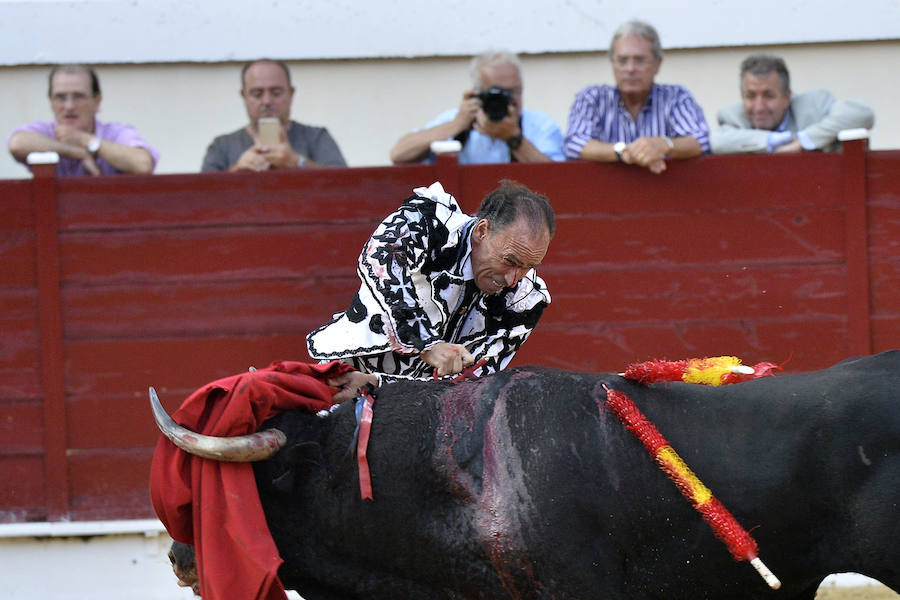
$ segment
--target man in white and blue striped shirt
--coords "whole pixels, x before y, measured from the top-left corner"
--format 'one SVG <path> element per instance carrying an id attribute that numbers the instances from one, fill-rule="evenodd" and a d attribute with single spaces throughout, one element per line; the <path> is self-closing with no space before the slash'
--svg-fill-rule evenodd
<path id="1" fill-rule="evenodd" d="M 666 170 L 666 159 L 687 159 L 709 152 L 709 129 L 702 110 L 684 86 L 659 84 L 653 82 L 662 62 L 661 44 L 656 30 L 648 24 L 638 21 L 629 21 L 620 27 L 613 36 L 610 52 L 616 86 L 598 85 L 586 87 L 577 94 L 571 109 L 564 149 L 567 158 L 611 162 L 619 161 L 644 167 L 657 174 Z"/>

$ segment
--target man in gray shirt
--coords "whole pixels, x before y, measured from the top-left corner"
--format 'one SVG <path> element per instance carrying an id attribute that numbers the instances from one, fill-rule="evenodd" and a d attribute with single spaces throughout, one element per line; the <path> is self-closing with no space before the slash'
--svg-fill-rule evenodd
<path id="1" fill-rule="evenodd" d="M 220 171 L 285 169 L 296 168 L 346 166 L 345 161 L 336 143 L 325 128 L 305 125 L 289 119 L 294 90 L 291 85 L 289 70 L 284 62 L 266 59 L 261 59 L 247 63 L 243 68 L 241 75 L 242 87 L 240 91 L 250 121 L 248 125 L 229 134 L 216 137 L 208 148 L 202 164 L 202 172 Z M 260 136 L 259 121 L 263 118 L 276 118 L 278 122 L 278 142 L 265 142 Z"/>
<path id="2" fill-rule="evenodd" d="M 788 70 L 782 58 L 765 55 L 753 55 L 742 61 L 740 74 L 742 102 L 722 109 L 718 115 L 720 130 L 712 134 L 710 140 L 712 151 L 717 154 L 760 152 L 776 153 L 818 150 L 834 151 L 838 148 L 837 134 L 843 129 L 870 128 L 875 124 L 873 110 L 860 100 L 836 101 L 830 92 L 820 89 L 792 95 Z"/>

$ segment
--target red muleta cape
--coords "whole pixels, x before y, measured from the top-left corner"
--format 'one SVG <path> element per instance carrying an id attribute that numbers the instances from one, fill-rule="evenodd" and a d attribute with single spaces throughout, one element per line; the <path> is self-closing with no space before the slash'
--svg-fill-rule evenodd
<path id="1" fill-rule="evenodd" d="M 151 469 L 150 490 L 154 510 L 174 540 L 194 545 L 201 591 L 204 600 L 246 599 L 267 600 L 286 599 L 286 593 L 276 573 L 282 561 L 269 532 L 259 499 L 251 464 L 213 461 L 190 455 L 162 436 L 155 450 Z M 299 409 L 314 412 L 331 407 L 335 389 L 324 383 L 327 379 L 351 370 L 351 366 L 336 361 L 325 364 L 278 361 L 263 369 L 231 376 L 208 384 L 191 395 L 172 416 L 176 422 L 193 431 L 211 436 L 238 436 L 256 432 L 265 420 L 283 410 Z"/>

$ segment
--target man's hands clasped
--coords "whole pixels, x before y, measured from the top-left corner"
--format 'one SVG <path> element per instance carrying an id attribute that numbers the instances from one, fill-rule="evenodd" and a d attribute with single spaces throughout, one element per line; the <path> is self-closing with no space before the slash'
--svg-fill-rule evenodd
<path id="1" fill-rule="evenodd" d="M 87 148 L 94 135 L 70 125 L 60 124 L 55 125 L 55 134 L 57 141 L 69 146 L 68 157 L 79 160 L 87 173 L 91 175 L 100 175 L 101 171 L 94 157 Z"/>
<path id="2" fill-rule="evenodd" d="M 646 168 L 655 174 L 660 174 L 666 170 L 666 163 L 665 158 L 670 149 L 669 145 L 664 138 L 658 137 L 641 137 L 628 144 L 622 152 L 622 161 L 627 164 L 632 164 Z"/>

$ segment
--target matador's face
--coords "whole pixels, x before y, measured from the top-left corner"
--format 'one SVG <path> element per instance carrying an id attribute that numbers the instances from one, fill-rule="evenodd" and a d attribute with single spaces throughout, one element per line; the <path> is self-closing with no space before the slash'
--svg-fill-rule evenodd
<path id="1" fill-rule="evenodd" d="M 548 249 L 550 237 L 546 229 L 535 231 L 526 220 L 520 219 L 501 229 L 492 229 L 490 222 L 482 218 L 472 230 L 472 265 L 477 287 L 484 293 L 495 294 L 508 287 L 514 287 L 527 272 L 541 263 Z"/>

